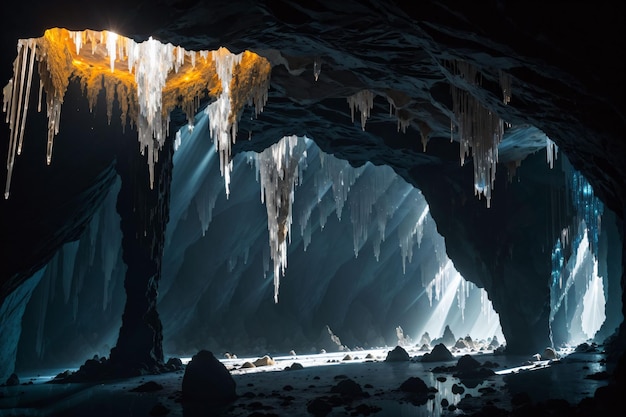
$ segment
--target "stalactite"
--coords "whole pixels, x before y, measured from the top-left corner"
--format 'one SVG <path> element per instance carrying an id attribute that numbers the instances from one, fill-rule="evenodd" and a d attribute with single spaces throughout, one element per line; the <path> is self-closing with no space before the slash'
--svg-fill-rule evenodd
<path id="1" fill-rule="evenodd" d="M 456 84 L 451 84 L 453 111 L 458 128 L 458 136 L 460 144 L 460 155 L 461 165 L 463 165 L 471 150 L 473 160 L 475 195 L 484 195 L 487 201 L 487 207 L 490 207 L 491 193 L 495 181 L 496 167 L 498 160 L 498 148 L 504 133 L 504 125 L 502 120 L 493 112 L 485 107 L 469 90 L 480 84 L 480 75 L 476 68 L 466 61 L 452 61 L 451 70 L 456 77 L 460 77 L 459 83 L 462 87 Z"/>

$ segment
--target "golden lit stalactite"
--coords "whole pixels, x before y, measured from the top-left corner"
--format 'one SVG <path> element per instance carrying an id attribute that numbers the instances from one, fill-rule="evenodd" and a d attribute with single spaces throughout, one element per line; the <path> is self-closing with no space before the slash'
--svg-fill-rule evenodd
<path id="1" fill-rule="evenodd" d="M 61 107 L 70 80 L 75 79 L 79 82 L 92 110 L 101 91 L 105 90 L 107 116 L 110 124 L 113 111 L 113 101 L 117 100 L 121 113 L 120 119 L 123 129 L 127 123 L 138 130 L 141 154 L 146 154 L 151 175 L 150 186 L 153 182 L 153 167 L 168 131 L 170 113 L 178 106 L 183 110 L 192 129 L 194 116 L 203 99 L 223 97 L 224 83 L 230 87 L 228 93 L 229 107 L 220 115 L 225 119 L 220 123 L 231 132 L 230 142 L 235 140 L 237 121 L 245 105 L 254 105 L 258 115 L 267 99 L 271 66 L 267 60 L 249 51 L 239 54 L 225 73 L 232 72 L 233 78 L 222 80 L 213 54 L 209 51 L 188 51 L 179 46 L 161 43 L 151 38 L 140 43 L 108 31 L 71 31 L 61 28 L 47 29 L 41 38 L 22 39 L 18 41 L 13 77 L 3 89 L 3 108 L 10 131 L 5 198 L 8 198 L 15 156 L 20 153 L 28 109 L 32 78 L 36 64 L 40 81 L 38 110 L 41 111 L 42 92 L 44 93 L 48 123 L 47 164 L 51 163 L 53 139 L 58 132 Z M 226 48 L 220 48 L 220 56 L 234 56 Z"/>

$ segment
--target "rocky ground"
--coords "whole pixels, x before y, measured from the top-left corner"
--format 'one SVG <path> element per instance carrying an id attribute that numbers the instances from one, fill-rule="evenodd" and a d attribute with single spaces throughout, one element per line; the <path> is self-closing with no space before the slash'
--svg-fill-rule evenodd
<path id="1" fill-rule="evenodd" d="M 515 357 L 499 355 L 490 351 L 472 352 L 452 348 L 453 356 L 446 361 L 422 362 L 423 351 L 414 347 L 403 349 L 391 349 L 299 355 L 294 352 L 285 356 L 262 355 L 257 358 L 238 358 L 230 353 L 218 362 L 212 355 L 204 354 L 210 365 L 226 368 L 234 381 L 234 397 L 220 405 L 207 405 L 188 394 L 200 384 L 209 384 L 207 392 L 228 391 L 228 376 L 223 380 L 202 381 L 203 369 L 197 356 L 191 362 L 183 357 L 179 369 L 157 375 L 147 375 L 115 380 L 90 382 L 60 382 L 72 372 L 56 376 L 25 377 L 16 385 L 5 385 L 0 388 L 0 416 L 117 416 L 121 415 L 148 416 L 194 416 L 219 415 L 236 417 L 287 416 L 301 415 L 322 416 L 444 416 L 451 415 L 494 416 L 518 416 L 595 415 L 598 411 L 608 416 L 617 402 L 618 385 L 614 383 L 618 374 L 605 360 L 601 348 L 564 352 L 544 352 L 534 357 Z M 196 363 L 194 378 L 191 371 L 194 367 L 189 363 Z M 555 359 L 548 359 L 552 353 L 556 353 Z"/>

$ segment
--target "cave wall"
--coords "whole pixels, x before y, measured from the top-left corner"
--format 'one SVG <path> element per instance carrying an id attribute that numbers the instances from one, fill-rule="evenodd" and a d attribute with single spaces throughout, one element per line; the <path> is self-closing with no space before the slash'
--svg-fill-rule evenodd
<path id="1" fill-rule="evenodd" d="M 399 82 L 393 80 L 404 61 L 402 53 L 391 53 L 384 65 L 371 65 L 371 72 L 354 76 L 351 65 L 364 68 L 387 49 L 357 42 L 363 31 L 375 27 L 380 11 L 347 4 L 327 5 L 334 13 L 324 15 L 314 10 L 295 10 L 279 0 L 248 7 L 243 19 L 230 19 L 227 28 L 215 12 L 206 21 L 194 20 L 183 34 L 175 32 L 186 12 L 206 12 L 191 3 L 171 5 L 162 2 L 148 10 L 128 9 L 122 3 L 110 2 L 99 9 L 85 9 L 86 5 L 73 1 L 66 8 L 43 2 L 17 4 L 24 16 L 34 6 L 41 10 L 36 19 L 8 19 L 2 46 L 8 61 L 14 56 L 15 39 L 41 35 L 42 27 L 103 28 L 116 21 L 121 32 L 141 38 L 154 33 L 192 47 L 211 44 L 218 38 L 233 48 L 278 49 L 305 56 L 300 60 L 285 58 L 290 67 L 278 65 L 273 72 L 273 95 L 267 110 L 284 110 L 256 121 L 254 140 L 244 146 L 260 149 L 286 133 L 314 133 L 322 148 L 358 163 L 370 160 L 391 165 L 427 190 L 429 182 L 442 172 L 439 168 L 408 174 L 414 165 L 440 161 L 435 147 L 429 145 L 429 153 L 417 155 L 418 140 L 360 140 L 373 136 L 356 134 L 356 127 L 328 129 L 336 121 L 349 125 L 345 96 L 371 85 L 383 90 L 387 82 L 395 89 L 410 88 L 420 99 L 406 107 L 434 126 L 433 136 L 447 139 L 448 113 L 432 110 L 450 105 L 448 79 L 441 76 L 437 58 L 467 58 L 493 77 L 490 67 L 502 58 L 516 80 L 513 103 L 505 108 L 495 104 L 501 98 L 493 79 L 475 92 L 510 122 L 530 122 L 545 131 L 592 183 L 597 194 L 624 224 L 624 172 L 623 109 L 621 93 L 623 89 L 623 5 L 590 7 L 584 3 L 561 6 L 546 5 L 540 13 L 524 5 L 489 1 L 481 7 L 463 5 L 453 11 L 438 2 L 425 2 L 417 16 L 409 9 L 402 9 L 411 24 L 407 26 L 406 16 L 389 12 L 388 19 L 420 43 L 411 49 L 411 59 L 428 62 Z M 112 161 L 104 140 L 95 146 L 84 137 L 106 136 L 110 130 L 93 125 L 93 118 L 81 118 L 87 126 L 73 134 L 66 134 L 72 123 L 63 123 L 57 142 L 53 166 L 44 168 L 41 145 L 34 155 L 29 151 L 18 159 L 11 200 L 0 202 L 3 222 L 2 236 L 9 236 L 14 250 L 3 251 L 1 300 L 5 298 L 47 261 L 63 243 L 77 239 L 113 174 L 107 168 Z M 508 263 L 493 259 L 493 248 L 487 247 L 484 261 L 468 267 L 475 280 L 500 282 L 500 277 L 520 274 Z M 358 30 L 327 31 L 324 39 L 307 31 L 307 16 L 314 16 L 322 27 L 336 24 L 338 15 L 349 25 L 353 18 Z M 314 90 L 312 77 L 305 84 L 293 82 L 295 72 L 311 70 L 313 56 L 324 55 L 323 77 Z M 251 18 L 261 9 L 277 23 L 265 32 L 258 30 L 260 21 Z M 30 139 L 33 131 L 43 132 L 43 123 L 31 120 L 26 141 L 27 150 L 38 141 Z M 454 189 L 479 208 L 483 202 L 474 202 L 471 184 Z M 546 266 L 538 260 L 520 280 L 536 274 Z M 2 64 L 2 79 L 10 78 L 10 61 Z M 87 184 L 96 184 L 89 193 L 73 199 Z M 310 103 L 325 101 L 322 110 L 309 111 Z M 224 12 L 236 12 L 237 2 L 226 2 Z M 417 76 L 428 81 L 416 85 L 406 81 Z M 466 231 L 470 239 L 488 228 Z M 479 224 L 488 224 L 483 215 L 477 214 Z M 626 280 L 622 266 L 622 298 Z M 66 107 L 78 112 L 79 106 L 74 103 Z M 480 63 L 486 52 L 493 59 Z M 367 130 L 375 131 L 375 123 L 369 122 Z M 57 151 L 66 143 L 70 152 Z M 469 250 L 458 257 L 470 259 Z M 602 63 L 602 76 L 598 76 L 598 63 Z M 1 133 L 6 137 L 9 130 L 4 126 Z M 544 313 L 530 312 L 536 319 Z M 416 124 L 408 130 L 416 135 Z M 373 59 L 366 51 L 376 50 Z M 63 203 L 61 208 L 53 209 L 55 203 Z M 376 103 L 379 110 L 387 103 Z M 466 226 L 449 226 L 461 230 Z"/>

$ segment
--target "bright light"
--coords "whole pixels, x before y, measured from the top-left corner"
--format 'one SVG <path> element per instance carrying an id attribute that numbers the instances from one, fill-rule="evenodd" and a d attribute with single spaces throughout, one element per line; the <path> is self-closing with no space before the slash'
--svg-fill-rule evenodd
<path id="1" fill-rule="evenodd" d="M 604 288 L 602 278 L 597 275 L 598 263 L 594 259 L 594 272 L 586 292 L 583 298 L 582 329 L 588 338 L 593 338 L 604 322 L 606 318 L 605 311 L 605 306 L 606 302 L 604 294 Z"/>

